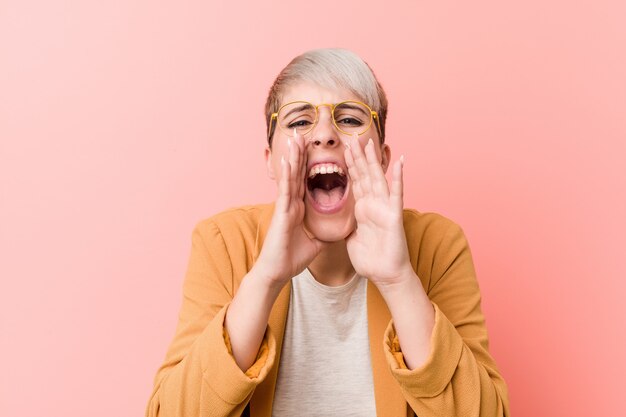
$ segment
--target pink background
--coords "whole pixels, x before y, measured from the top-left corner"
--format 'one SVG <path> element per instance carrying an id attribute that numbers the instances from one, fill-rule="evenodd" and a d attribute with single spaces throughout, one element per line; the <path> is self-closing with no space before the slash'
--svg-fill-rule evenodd
<path id="1" fill-rule="evenodd" d="M 293 56 L 313 47 L 342 46 L 355 50 L 373 66 L 386 89 L 391 103 L 387 137 L 395 157 L 406 154 L 406 204 L 420 210 L 441 212 L 462 225 L 473 248 L 494 355 L 509 386 L 514 416 L 575 416 L 619 414 L 623 404 L 625 335 L 626 129 L 626 9 L 623 1 L 427 2 L 251 2 L 46 1 L 4 0 L 0 5 L 0 199 L 1 353 L 0 407 L 3 416 L 142 416 L 155 374 L 175 329 L 192 229 L 197 221 L 231 206 L 273 200 L 274 184 L 265 176 L 263 103 L 272 79 Z"/>

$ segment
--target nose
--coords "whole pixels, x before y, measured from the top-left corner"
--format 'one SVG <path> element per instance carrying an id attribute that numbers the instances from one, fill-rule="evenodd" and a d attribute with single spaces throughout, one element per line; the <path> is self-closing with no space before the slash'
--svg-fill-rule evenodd
<path id="1" fill-rule="evenodd" d="M 330 111 L 320 111 L 323 109 L 320 109 L 319 119 L 310 134 L 309 143 L 315 147 L 336 147 L 341 143 L 340 134 L 333 123 Z"/>

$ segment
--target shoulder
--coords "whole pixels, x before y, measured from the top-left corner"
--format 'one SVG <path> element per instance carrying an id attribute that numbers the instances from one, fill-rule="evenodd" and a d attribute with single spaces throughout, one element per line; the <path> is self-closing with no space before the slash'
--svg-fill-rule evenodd
<path id="1" fill-rule="evenodd" d="M 196 224 L 192 236 L 192 245 L 213 262 L 227 265 L 224 270 L 230 270 L 234 277 L 242 278 L 251 267 L 258 253 L 257 246 L 260 230 L 265 226 L 273 211 L 273 204 L 263 204 L 238 207 L 229 209 L 202 220 Z"/>
<path id="2" fill-rule="evenodd" d="M 261 218 L 268 212 L 272 210 L 272 204 L 259 204 L 257 205 L 250 205 L 232 208 L 228 209 L 202 220 L 197 223 L 196 227 L 201 228 L 215 226 L 224 232 L 234 228 L 242 228 L 251 227 L 256 228 Z"/>
<path id="3" fill-rule="evenodd" d="M 403 212 L 403 217 L 405 232 L 409 235 L 417 235 L 442 236 L 451 231 L 460 230 L 460 226 L 452 220 L 438 213 L 430 212 L 423 213 L 413 209 L 407 209 L 405 208 Z"/>
<path id="4" fill-rule="evenodd" d="M 247 241 L 255 239 L 259 225 L 264 221 L 264 219 L 270 216 L 273 209 L 273 204 L 257 204 L 231 208 L 204 219 L 198 222 L 195 227 L 194 232 L 209 239 L 218 234 L 224 241 L 237 240 L 243 239 Z"/>
<path id="5" fill-rule="evenodd" d="M 411 257 L 418 260 L 420 266 L 429 270 L 428 275 L 430 275 L 430 268 L 449 265 L 462 252 L 470 248 L 461 227 L 454 221 L 438 213 L 422 213 L 412 209 L 404 209 L 404 225 L 408 248 Z"/>

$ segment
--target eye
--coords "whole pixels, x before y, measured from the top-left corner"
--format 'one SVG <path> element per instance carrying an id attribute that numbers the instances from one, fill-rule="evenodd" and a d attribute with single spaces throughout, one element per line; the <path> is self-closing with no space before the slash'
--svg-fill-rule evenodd
<path id="1" fill-rule="evenodd" d="M 300 128 L 308 126 L 312 124 L 311 121 L 310 121 L 306 119 L 299 119 L 301 120 L 296 120 L 289 123 L 287 126 L 290 129 L 296 128 Z"/>
<path id="2" fill-rule="evenodd" d="M 337 124 L 345 126 L 352 126 L 356 127 L 361 126 L 364 124 L 361 120 L 352 116 L 341 116 L 336 119 Z"/>

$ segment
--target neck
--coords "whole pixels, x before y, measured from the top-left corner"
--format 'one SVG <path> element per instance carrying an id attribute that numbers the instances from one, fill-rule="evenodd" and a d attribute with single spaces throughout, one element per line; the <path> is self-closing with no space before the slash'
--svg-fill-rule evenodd
<path id="1" fill-rule="evenodd" d="M 323 285 L 332 286 L 340 286 L 348 282 L 354 276 L 355 271 L 352 265 L 348 254 L 345 240 L 341 240 L 327 245 L 310 264 L 308 268 L 315 279 Z"/>

